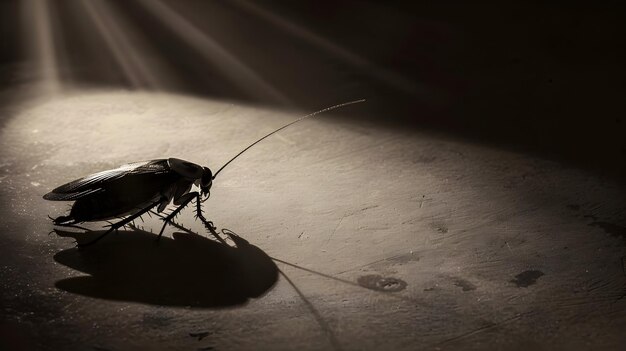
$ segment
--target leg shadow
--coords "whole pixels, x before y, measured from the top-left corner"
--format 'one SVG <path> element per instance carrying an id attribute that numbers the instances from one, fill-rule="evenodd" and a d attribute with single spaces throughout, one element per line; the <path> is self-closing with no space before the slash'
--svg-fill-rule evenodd
<path id="1" fill-rule="evenodd" d="M 186 233 L 174 233 L 173 238 L 162 237 L 156 244 L 154 234 L 141 231 L 121 231 L 117 234 L 113 233 L 105 241 L 83 249 L 72 248 L 56 253 L 54 260 L 66 266 L 89 275 L 64 279 L 54 283 L 57 288 L 72 293 L 92 297 L 112 300 L 129 301 L 158 305 L 204 307 L 222 307 L 243 304 L 250 298 L 259 297 L 272 288 L 278 278 L 278 270 L 271 258 L 260 249 L 241 238 L 233 236 L 236 247 L 225 245 L 196 234 Z M 88 233 L 75 233 L 57 230 L 59 236 L 84 237 Z M 100 235 L 96 231 L 89 235 Z"/>

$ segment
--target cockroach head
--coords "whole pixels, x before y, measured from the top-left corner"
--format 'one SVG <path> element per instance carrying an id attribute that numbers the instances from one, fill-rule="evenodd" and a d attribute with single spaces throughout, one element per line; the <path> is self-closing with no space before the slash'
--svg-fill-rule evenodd
<path id="1" fill-rule="evenodd" d="M 212 185 L 213 175 L 211 170 L 207 167 L 203 167 L 203 171 L 200 183 L 201 189 L 203 195 L 208 195 L 211 187 Z"/>

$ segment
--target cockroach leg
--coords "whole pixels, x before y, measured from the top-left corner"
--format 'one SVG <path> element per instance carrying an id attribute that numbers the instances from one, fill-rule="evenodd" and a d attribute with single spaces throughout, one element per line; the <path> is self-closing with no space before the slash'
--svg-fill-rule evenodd
<path id="1" fill-rule="evenodd" d="M 200 194 L 197 194 L 196 203 L 196 217 L 200 219 L 208 231 L 220 242 L 225 245 L 228 245 L 225 240 L 221 237 L 220 237 L 216 231 L 216 227 L 214 226 L 212 221 L 209 221 L 204 217 L 201 205 L 202 204 L 202 200 Z"/>
<path id="2" fill-rule="evenodd" d="M 117 231 L 121 227 L 131 222 L 135 219 L 143 214 L 148 212 L 153 208 L 161 203 L 161 199 L 140 211 L 124 219 L 119 222 L 112 224 L 110 228 L 104 233 L 93 240 L 85 244 L 78 244 L 77 247 L 83 247 L 91 245 L 95 243 L 113 231 Z"/>
<path id="3" fill-rule="evenodd" d="M 199 196 L 198 192 L 193 192 L 185 195 L 176 200 L 180 205 L 163 219 L 164 222 L 162 227 L 156 240 L 160 240 L 165 228 L 170 221 L 175 217 L 197 196 Z"/>
<path id="4" fill-rule="evenodd" d="M 92 230 L 88 228 L 85 227 L 72 224 L 56 224 L 56 226 L 65 227 L 74 228 L 86 231 L 87 232 L 91 232 Z"/>
<path id="5" fill-rule="evenodd" d="M 68 224 L 56 223 L 53 225 L 63 227 L 67 227 L 79 229 L 89 232 L 89 231 L 93 231 L 91 229 L 74 224 Z M 48 216 L 50 219 L 54 221 L 55 219 L 49 216 Z"/>

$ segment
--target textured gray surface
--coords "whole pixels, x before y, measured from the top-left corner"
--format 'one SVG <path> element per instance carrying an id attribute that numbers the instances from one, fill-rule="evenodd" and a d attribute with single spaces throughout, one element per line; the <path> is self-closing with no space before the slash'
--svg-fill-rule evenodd
<path id="1" fill-rule="evenodd" d="M 162 245 L 154 246 L 145 233 L 121 233 L 84 252 L 75 251 L 71 238 L 47 235 L 53 227 L 46 216 L 63 214 L 68 205 L 44 201 L 41 196 L 49 190 L 72 179 L 127 162 L 175 156 L 216 169 L 249 142 L 300 115 L 174 95 L 109 91 L 85 91 L 32 102 L 4 112 L 0 143 L 0 190 L 2 255 L 0 261 L 3 342 L 39 349 L 221 349 L 620 349 L 625 342 L 626 302 L 624 188 L 607 179 L 536 158 L 454 140 L 433 134 L 386 129 L 341 119 L 341 112 L 301 123 L 252 149 L 219 175 L 206 205 L 207 215 L 221 228 L 229 228 L 254 245 L 244 256 L 200 238 L 186 252 L 184 235 L 171 241 L 172 227 Z M 278 261 L 276 265 L 284 274 L 262 296 L 246 288 L 274 282 L 272 276 L 254 275 L 269 260 L 267 255 L 329 276 L 318 275 Z M 188 210 L 179 221 L 205 235 Z M 68 284 L 86 271 L 95 272 L 92 278 Z M 244 298 L 233 302 L 218 298 L 231 293 Z M 159 228 L 155 219 L 145 219 L 144 228 Z M 195 294 L 205 288 L 210 299 Z M 202 257 L 203 248 L 214 256 Z M 239 275 L 233 265 L 248 273 Z"/>

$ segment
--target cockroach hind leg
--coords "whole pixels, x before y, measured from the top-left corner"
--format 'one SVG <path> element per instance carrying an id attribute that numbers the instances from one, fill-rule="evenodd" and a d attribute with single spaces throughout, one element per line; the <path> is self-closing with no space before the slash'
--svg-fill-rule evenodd
<path id="1" fill-rule="evenodd" d="M 77 225 L 78 223 L 82 223 L 69 216 L 62 216 L 55 218 L 50 217 L 52 216 L 48 216 L 53 222 L 54 225 L 62 227 L 74 228 L 82 230 L 86 232 L 88 232 L 92 231 L 91 229 Z M 53 232 L 55 231 L 54 229 Z"/>
<path id="2" fill-rule="evenodd" d="M 48 215 L 48 218 L 52 220 L 54 225 L 63 226 L 68 226 L 73 225 L 78 223 L 78 221 L 74 218 L 70 216 L 60 216 L 56 218 L 54 218 Z"/>
<path id="3" fill-rule="evenodd" d="M 161 202 L 156 202 L 143 209 L 135 214 L 125 218 L 117 223 L 113 223 L 109 229 L 105 232 L 91 241 L 84 244 L 78 244 L 77 247 L 81 248 L 95 244 L 97 242 L 113 231 L 117 231 L 119 228 L 124 226 L 149 211 Z"/>

